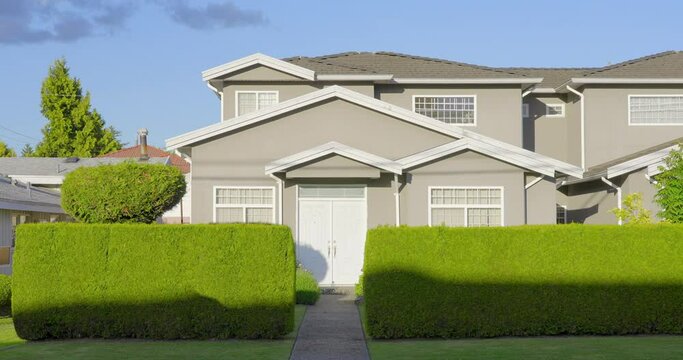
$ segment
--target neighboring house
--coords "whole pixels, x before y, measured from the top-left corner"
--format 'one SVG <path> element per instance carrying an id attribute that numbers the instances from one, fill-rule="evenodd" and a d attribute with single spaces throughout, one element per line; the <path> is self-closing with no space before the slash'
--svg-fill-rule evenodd
<path id="1" fill-rule="evenodd" d="M 134 146 L 126 148 L 100 156 L 100 158 L 124 158 L 133 159 L 146 158 L 167 159 L 166 163 L 179 169 L 184 175 L 186 182 L 186 193 L 179 204 L 172 209 L 164 213 L 161 219 L 163 223 L 191 223 L 191 164 L 180 156 L 147 144 L 147 139 L 148 133 L 147 129 L 140 129 L 138 132 L 138 144 Z"/>
<path id="2" fill-rule="evenodd" d="M 36 187 L 0 176 L 0 274 L 11 274 L 12 257 L 14 250 L 14 233 L 16 225 L 26 223 L 44 222 L 67 221 L 68 217 L 60 207 L 60 194 L 52 190 Z"/>
<path id="3" fill-rule="evenodd" d="M 668 52 L 603 68 L 562 69 L 494 68 L 387 52 L 367 53 L 352 52 L 326 56 L 277 59 L 258 53 L 202 72 L 203 79 L 220 100 L 222 121 L 167 140 L 167 148 L 192 159 L 192 219 L 193 223 L 250 222 L 283 223 L 293 228 L 299 260 L 324 284 L 348 285 L 356 283 L 362 267 L 365 230 L 380 225 L 494 226 L 575 222 L 596 223 L 617 223 L 609 210 L 617 207 L 621 192 L 643 192 L 650 208 L 654 191 L 648 181 L 665 155 L 683 134 L 683 53 Z"/>

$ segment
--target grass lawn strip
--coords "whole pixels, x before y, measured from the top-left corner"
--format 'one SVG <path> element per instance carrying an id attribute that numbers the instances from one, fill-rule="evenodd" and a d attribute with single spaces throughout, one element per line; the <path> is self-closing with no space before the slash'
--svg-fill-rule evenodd
<path id="1" fill-rule="evenodd" d="M 295 330 L 284 338 L 280 340 L 245 340 L 199 341 L 190 340 L 174 341 L 117 340 L 95 340 L 89 339 L 77 340 L 29 342 L 25 344 L 3 349 L 2 346 L 21 344 L 23 340 L 16 338 L 10 319 L 0 319 L 0 358 L 6 359 L 91 359 L 95 358 L 104 360 L 113 359 L 215 359 L 288 359 L 299 327 L 305 312 L 305 306 L 297 305 L 295 312 Z"/>

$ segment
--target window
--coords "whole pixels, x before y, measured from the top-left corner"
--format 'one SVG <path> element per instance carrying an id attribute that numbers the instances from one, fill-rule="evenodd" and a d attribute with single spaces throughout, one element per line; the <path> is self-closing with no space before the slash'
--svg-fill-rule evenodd
<path id="1" fill-rule="evenodd" d="M 274 223 L 274 194 L 275 190 L 274 187 L 214 187 L 214 222 L 219 223 Z"/>
<path id="2" fill-rule="evenodd" d="M 252 112 L 259 110 L 274 104 L 278 103 L 278 91 L 236 91 L 236 116 L 240 116 Z"/>
<path id="3" fill-rule="evenodd" d="M 683 125 L 683 95 L 629 95 L 629 125 Z"/>
<path id="4" fill-rule="evenodd" d="M 352 198 L 361 199 L 365 197 L 365 187 L 356 185 L 300 185 L 298 194 L 299 198 Z"/>
<path id="5" fill-rule="evenodd" d="M 11 263 L 11 248 L 8 246 L 0 246 L 0 265 L 10 265 Z"/>
<path id="6" fill-rule="evenodd" d="M 486 226 L 503 226 L 503 187 L 429 187 L 429 225 L 436 225 L 475 227 Z"/>
<path id="7" fill-rule="evenodd" d="M 564 117 L 565 115 L 565 108 L 564 104 L 546 104 L 546 116 L 549 117 Z"/>
<path id="8" fill-rule="evenodd" d="M 523 104 L 522 105 L 522 117 L 524 118 L 528 118 L 529 116 L 529 104 L 525 103 Z"/>
<path id="9" fill-rule="evenodd" d="M 471 95 L 465 96 L 435 96 L 417 95 L 413 97 L 413 107 L 415 112 L 449 124 L 464 125 L 476 125 L 476 96 Z"/>
<path id="10" fill-rule="evenodd" d="M 556 223 L 559 224 L 566 224 L 567 222 L 567 206 L 565 205 L 556 204 Z"/>

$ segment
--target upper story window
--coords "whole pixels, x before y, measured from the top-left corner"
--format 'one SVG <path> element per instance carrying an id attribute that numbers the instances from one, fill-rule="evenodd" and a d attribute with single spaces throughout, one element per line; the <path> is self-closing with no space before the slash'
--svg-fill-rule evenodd
<path id="1" fill-rule="evenodd" d="M 240 116 L 252 112 L 259 110 L 274 104 L 278 103 L 278 91 L 236 91 L 236 116 Z"/>
<path id="2" fill-rule="evenodd" d="M 549 117 L 564 117 L 565 115 L 565 108 L 564 104 L 546 104 L 546 116 Z"/>
<path id="3" fill-rule="evenodd" d="M 417 113 L 424 115 L 449 124 L 464 125 L 476 125 L 476 96 L 472 95 L 439 96 L 423 95 L 417 95 L 413 97 L 413 110 Z"/>
<path id="4" fill-rule="evenodd" d="M 629 95 L 629 125 L 683 125 L 683 95 Z"/>

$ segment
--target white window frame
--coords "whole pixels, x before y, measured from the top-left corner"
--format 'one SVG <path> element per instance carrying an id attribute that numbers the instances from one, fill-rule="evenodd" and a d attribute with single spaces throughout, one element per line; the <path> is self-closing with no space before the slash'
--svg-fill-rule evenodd
<path id="1" fill-rule="evenodd" d="M 500 209 L 501 222 L 500 226 L 505 226 L 505 192 L 503 186 L 428 186 L 428 195 L 427 199 L 428 203 L 428 225 L 433 227 L 432 220 L 432 208 L 460 208 L 464 209 L 464 227 L 469 227 L 468 210 L 470 208 Z M 501 200 L 500 204 L 446 204 L 432 205 L 432 189 L 446 189 L 450 190 L 454 189 L 458 190 L 476 189 L 493 189 L 500 190 L 501 194 Z"/>
<path id="2" fill-rule="evenodd" d="M 258 98 L 259 94 L 264 93 L 274 93 L 275 95 L 275 104 L 279 104 L 279 91 L 277 90 L 237 90 L 239 91 L 235 91 L 235 117 L 241 116 L 239 114 L 239 94 L 247 93 L 251 93 L 256 94 L 257 105 L 257 109 L 253 112 L 261 110 L 258 106 Z"/>
<path id="3" fill-rule="evenodd" d="M 627 107 L 628 121 L 628 126 L 683 126 L 683 122 L 679 123 L 632 123 L 631 114 L 631 99 L 634 97 L 654 97 L 652 98 L 661 97 L 683 97 L 683 94 L 641 94 L 643 95 L 637 94 L 629 94 L 628 97 Z"/>
<path id="4" fill-rule="evenodd" d="M 553 118 L 564 118 L 565 116 L 565 104 L 557 103 L 550 103 L 546 104 L 546 117 Z M 550 114 L 549 112 L 549 108 L 552 107 L 560 107 L 561 109 L 561 114 Z"/>
<path id="5" fill-rule="evenodd" d="M 477 107 L 477 95 L 460 95 L 438 94 L 434 95 L 424 94 L 417 94 L 412 96 L 412 108 L 413 112 L 417 113 L 416 110 L 416 97 L 438 97 L 451 98 L 449 97 L 458 98 L 473 98 L 473 104 L 474 108 L 473 113 L 473 123 L 469 124 L 447 123 L 437 119 L 431 118 L 448 125 L 459 126 L 466 126 L 473 127 L 477 126 L 478 114 Z"/>
<path id="6" fill-rule="evenodd" d="M 275 207 L 276 189 L 274 186 L 213 186 L 213 192 L 212 196 L 213 206 L 213 223 L 217 223 L 216 210 L 219 208 L 243 208 L 243 215 L 244 223 L 247 223 L 246 208 L 268 208 L 272 209 L 272 216 L 271 223 L 276 224 L 276 211 Z M 219 189 L 223 190 L 228 189 L 272 189 L 273 197 L 271 204 L 217 204 L 217 190 Z"/>
<path id="7" fill-rule="evenodd" d="M 556 224 L 566 224 L 568 223 L 567 214 L 567 205 L 557 204 L 556 205 Z M 564 221 L 563 223 L 559 223 L 558 221 L 557 214 L 557 209 L 558 211 L 560 207 L 561 209 L 562 207 L 564 216 Z"/>
<path id="8" fill-rule="evenodd" d="M 523 103 L 522 106 L 522 118 L 529 118 L 529 104 L 527 103 Z"/>

